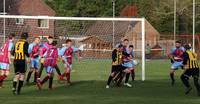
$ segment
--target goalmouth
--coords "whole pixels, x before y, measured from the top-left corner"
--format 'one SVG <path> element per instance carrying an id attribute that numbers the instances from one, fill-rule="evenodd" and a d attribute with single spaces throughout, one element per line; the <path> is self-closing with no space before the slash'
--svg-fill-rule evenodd
<path id="1" fill-rule="evenodd" d="M 116 24 L 114 23 L 121 22 L 141 22 L 141 49 L 140 47 L 141 51 L 141 78 L 143 82 L 145 79 L 145 18 L 98 18 L 94 17 L 96 18 L 90 17 L 59 17 L 43 16 L 32 16 L 16 15 L 0 15 L 0 19 L 4 19 L 6 21 L 8 19 L 23 19 L 38 20 L 42 19 L 43 20 L 53 20 L 57 21 L 55 20 L 72 21 L 101 21 L 112 22 L 113 24 L 113 30 L 114 32 L 115 30 L 115 26 Z M 113 38 L 113 44 L 112 42 L 113 46 L 112 49 L 113 49 L 115 44 L 116 44 Z M 5 41 L 6 34 L 3 34 L 4 39 Z M 6 29 L 5 25 L 3 28 L 4 32 Z M 113 32 L 113 37 L 115 37 L 115 33 Z"/>

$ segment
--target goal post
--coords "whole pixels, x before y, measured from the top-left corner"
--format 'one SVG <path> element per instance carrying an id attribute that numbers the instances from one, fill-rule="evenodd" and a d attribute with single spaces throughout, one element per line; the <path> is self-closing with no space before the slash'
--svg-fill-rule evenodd
<path id="1" fill-rule="evenodd" d="M 106 22 L 110 22 L 113 29 L 115 25 L 117 25 L 118 22 L 140 22 L 140 25 L 139 25 L 141 29 L 139 33 L 138 34 L 142 35 L 140 36 L 139 36 L 141 40 L 140 39 L 141 45 L 140 51 L 141 57 L 141 80 L 144 81 L 145 79 L 145 18 L 105 18 L 97 17 L 99 18 L 87 17 L 61 17 L 45 16 L 32 16 L 16 15 L 0 15 L 0 20 L 5 19 L 16 19 L 33 20 L 46 20 L 63 21 L 80 21 L 78 22 L 87 21 L 93 21 Z M 67 33 L 68 29 L 67 28 L 64 34 L 67 35 Z M 113 48 L 113 44 L 117 44 L 116 43 L 112 43 L 111 47 Z M 104 25 L 100 27 L 106 28 L 104 26 Z M 15 27 L 17 28 L 21 27 L 19 26 Z M 31 28 L 31 26 L 30 26 L 26 28 Z M 117 34 L 115 31 L 114 35 Z M 85 25 L 84 23 L 80 25 Z M 100 53 L 99 49 L 98 52 Z M 115 22 L 115 24 L 112 23 Z M 49 25 L 51 24 L 49 23 L 48 23 Z M 85 37 L 81 38 L 84 39 L 84 38 Z M 115 29 L 111 30 L 112 31 Z M 116 41 L 111 41 L 114 42 Z M 105 48 L 104 51 L 106 50 Z M 8 26 L 7 28 L 9 28 Z M 7 32 L 6 34 L 8 34 Z M 59 34 L 61 34 L 60 32 Z M 93 35 L 95 35 L 94 33 Z M 101 28 L 100 29 L 101 31 Z"/>

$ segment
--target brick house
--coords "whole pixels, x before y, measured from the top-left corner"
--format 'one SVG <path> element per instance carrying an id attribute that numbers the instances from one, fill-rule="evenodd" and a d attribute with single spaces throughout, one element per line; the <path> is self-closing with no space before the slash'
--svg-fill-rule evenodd
<path id="1" fill-rule="evenodd" d="M 141 38 L 142 40 L 141 29 L 141 22 L 131 21 L 133 22 L 126 22 L 118 21 L 120 22 L 115 22 L 115 31 L 114 40 L 115 44 L 121 43 L 122 40 L 126 38 L 129 39 L 131 45 L 132 43 L 137 52 L 138 50 L 138 53 L 139 55 L 142 47 L 142 43 Z M 112 22 L 104 21 L 98 21 L 90 27 L 86 33 L 87 36 L 95 36 L 99 38 L 103 41 L 106 41 L 112 43 L 113 41 L 113 24 Z M 151 46 L 152 46 L 156 45 L 158 40 L 159 40 L 160 35 L 158 31 L 146 20 L 145 21 L 145 32 L 146 38 L 145 42 Z M 97 42 L 96 40 L 92 41 L 93 40 L 89 41 L 92 42 L 89 44 L 93 44 L 93 42 Z M 112 45 L 111 44 L 109 49 L 112 49 Z M 92 49 L 97 49 L 96 47 Z"/>
<path id="2" fill-rule="evenodd" d="M 6 34 L 8 34 L 11 32 L 13 32 L 17 34 L 18 35 L 22 33 L 23 32 L 30 32 L 28 33 L 32 36 L 41 36 L 54 35 L 54 20 L 47 20 L 41 19 L 37 20 L 29 19 L 6 19 Z M 47 4 L 45 4 L 44 0 L 6 0 L 6 13 L 9 15 L 19 15 L 38 16 L 55 16 L 55 11 L 50 8 Z M 3 30 L 3 19 L 0 19 L 0 33 L 2 36 Z M 2 13 L 3 9 L 3 0 L 0 0 L 0 10 Z"/>
<path id="3" fill-rule="evenodd" d="M 80 41 L 80 43 L 84 46 L 83 49 L 82 53 L 82 57 L 97 58 L 109 58 L 111 55 L 112 46 L 112 42 L 106 40 L 96 36 L 88 36 L 88 37 Z"/>

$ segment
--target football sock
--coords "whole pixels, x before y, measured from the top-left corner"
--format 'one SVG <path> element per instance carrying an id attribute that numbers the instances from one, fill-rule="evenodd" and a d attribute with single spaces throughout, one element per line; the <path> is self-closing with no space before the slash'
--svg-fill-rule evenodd
<path id="1" fill-rule="evenodd" d="M 130 73 L 128 73 L 126 74 L 125 83 L 128 83 L 130 75 Z"/>
<path id="2" fill-rule="evenodd" d="M 49 82 L 49 89 L 52 89 L 53 79 L 53 77 L 50 77 Z"/>
<path id="3" fill-rule="evenodd" d="M 32 74 L 32 71 L 30 71 L 27 76 L 27 78 L 26 82 L 29 82 L 30 78 Z"/>
<path id="4" fill-rule="evenodd" d="M 17 82 L 15 81 L 13 81 L 13 87 L 15 90 L 17 86 Z"/>
<path id="5" fill-rule="evenodd" d="M 172 81 L 175 81 L 174 77 L 174 73 L 170 73 L 170 77 Z"/>
<path id="6" fill-rule="evenodd" d="M 181 79 L 184 85 L 188 88 L 190 87 L 189 80 L 188 82 L 189 78 L 183 75 L 181 75 Z"/>
<path id="7" fill-rule="evenodd" d="M 51 77 L 47 76 L 42 80 L 41 84 L 43 84 L 47 81 L 49 81 L 47 80 Z"/>
<path id="8" fill-rule="evenodd" d="M 70 73 L 66 73 L 66 77 L 68 82 L 70 82 Z"/>
<path id="9" fill-rule="evenodd" d="M 56 64 L 55 68 L 58 75 L 61 75 L 61 73 L 59 68 Z"/>
<path id="10" fill-rule="evenodd" d="M 34 75 L 34 82 L 37 82 L 38 74 L 38 72 L 35 72 Z"/>
<path id="11" fill-rule="evenodd" d="M 112 76 L 109 76 L 107 83 L 107 85 L 111 85 L 110 84 L 113 78 Z"/>
<path id="12" fill-rule="evenodd" d="M 132 81 L 136 80 L 135 79 L 135 71 L 133 70 L 131 74 L 132 78 Z"/>
<path id="13" fill-rule="evenodd" d="M 21 91 L 21 87 L 22 89 L 23 83 L 25 81 L 19 81 L 19 86 L 18 84 L 17 92 L 20 93 Z"/>
<path id="14" fill-rule="evenodd" d="M 42 74 L 43 68 L 44 70 L 44 65 L 42 63 L 39 70 L 39 74 L 38 77 L 40 78 Z"/>

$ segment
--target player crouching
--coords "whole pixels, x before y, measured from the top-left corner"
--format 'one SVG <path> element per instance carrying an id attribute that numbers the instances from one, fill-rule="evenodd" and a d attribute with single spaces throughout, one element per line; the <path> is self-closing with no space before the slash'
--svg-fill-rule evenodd
<path id="1" fill-rule="evenodd" d="M 44 66 L 46 70 L 47 75 L 46 75 L 42 81 L 40 81 L 39 77 L 37 81 L 37 85 L 39 89 L 40 91 L 41 89 L 43 84 L 49 80 L 49 85 L 48 87 L 50 91 L 52 90 L 52 86 L 53 82 L 54 72 L 56 64 L 56 63 L 58 56 L 58 51 L 56 47 L 57 43 L 57 41 L 53 41 L 52 45 L 45 54 L 46 58 L 45 56 L 44 62 Z"/>
<path id="2" fill-rule="evenodd" d="M 63 81 L 65 76 L 66 78 L 67 84 L 71 85 L 70 76 L 70 75 L 72 68 L 72 63 L 73 53 L 77 53 L 77 57 L 79 61 L 80 56 L 79 58 L 79 54 L 78 49 L 72 46 L 72 40 L 68 39 L 66 41 L 66 46 L 61 49 L 59 53 L 59 55 L 62 57 L 62 61 L 64 65 L 65 69 L 64 73 L 62 74 L 61 78 Z"/>
<path id="3" fill-rule="evenodd" d="M 123 45 L 119 45 L 117 48 L 112 51 L 112 66 L 111 73 L 108 79 L 107 83 L 106 88 L 110 88 L 110 84 L 114 77 L 120 76 L 117 82 L 118 87 L 119 86 L 123 78 L 123 74 L 124 72 L 126 73 L 130 73 L 130 70 L 125 69 L 122 65 L 122 60 L 123 62 L 122 55 L 123 57 L 122 53 L 123 49 Z"/>
<path id="4" fill-rule="evenodd" d="M 0 79 L 0 88 L 2 88 L 3 84 L 3 82 L 7 77 L 8 76 L 10 71 L 9 68 L 9 64 L 11 64 L 11 52 L 13 48 L 14 44 L 13 46 L 13 41 L 15 36 L 14 34 L 10 34 L 8 37 L 8 39 L 1 48 L 0 51 L 0 74 L 1 72 Z"/>
<path id="5" fill-rule="evenodd" d="M 192 48 L 188 45 L 185 45 L 186 52 L 184 52 L 183 56 L 184 58 L 183 63 L 184 67 L 184 71 L 182 75 L 181 74 L 181 79 L 186 88 L 185 94 L 189 94 L 189 93 L 192 89 L 189 83 L 189 81 L 188 81 L 190 76 L 194 77 L 193 78 L 194 84 L 197 90 L 197 93 L 199 97 L 200 95 L 200 86 L 198 81 L 199 79 L 199 67 L 197 59 L 197 54 L 193 52 L 190 49 Z"/>

